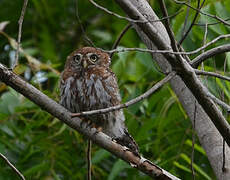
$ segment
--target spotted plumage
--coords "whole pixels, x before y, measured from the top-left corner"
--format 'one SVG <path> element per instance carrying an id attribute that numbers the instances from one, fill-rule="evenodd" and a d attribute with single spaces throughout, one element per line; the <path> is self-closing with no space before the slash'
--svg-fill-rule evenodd
<path id="1" fill-rule="evenodd" d="M 61 94 L 60 104 L 65 107 L 73 113 L 92 110 L 100 109 L 109 107 L 119 105 L 121 101 L 119 90 L 116 77 L 109 67 L 110 63 L 110 58 L 108 54 L 103 52 L 102 51 L 92 47 L 84 47 L 84 48 L 76 50 L 70 54 L 67 58 L 64 71 L 62 72 L 60 84 L 60 88 Z M 129 148 L 133 153 L 139 154 L 138 147 L 133 138 L 129 135 L 124 123 L 125 119 L 124 115 L 122 110 L 118 110 L 104 114 L 98 114 L 85 117 L 90 120 L 94 124 L 98 127 L 101 127 L 103 132 L 114 139 L 119 143 Z"/>

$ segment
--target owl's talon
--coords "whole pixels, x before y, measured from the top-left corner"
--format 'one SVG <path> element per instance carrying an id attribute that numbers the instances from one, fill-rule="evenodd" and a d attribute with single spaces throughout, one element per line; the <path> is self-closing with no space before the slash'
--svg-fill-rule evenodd
<path id="1" fill-rule="evenodd" d="M 116 137 L 115 139 L 113 136 L 111 140 L 116 143 L 117 143 Z"/>
<path id="2" fill-rule="evenodd" d="M 131 167 L 135 168 L 139 165 L 134 164 L 130 162 L 131 163 L 129 163 Z"/>
<path id="3" fill-rule="evenodd" d="M 130 151 L 130 149 L 128 147 L 124 146 L 122 146 L 123 151 Z"/>
<path id="4" fill-rule="evenodd" d="M 141 156 L 140 155 L 140 159 L 139 163 L 141 164 L 145 162 L 146 161 L 150 161 L 145 158 Z"/>
<path id="5" fill-rule="evenodd" d="M 94 127 L 96 128 L 98 132 L 102 132 L 103 128 L 100 126 L 98 127 Z"/>
<path id="6" fill-rule="evenodd" d="M 78 117 L 82 114 L 80 113 L 71 113 L 71 118 Z"/>

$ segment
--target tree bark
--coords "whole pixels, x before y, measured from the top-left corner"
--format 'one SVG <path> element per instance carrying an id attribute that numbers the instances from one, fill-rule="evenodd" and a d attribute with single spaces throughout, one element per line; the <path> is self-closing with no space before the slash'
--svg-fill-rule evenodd
<path id="1" fill-rule="evenodd" d="M 195 104 L 197 105 L 196 112 L 195 126 L 195 130 L 202 146 L 206 152 L 210 163 L 218 179 L 230 179 L 230 173 L 229 169 L 230 163 L 230 150 L 228 145 L 225 146 L 225 166 L 227 170 L 225 171 L 222 170 L 223 154 L 223 145 L 222 147 L 223 138 L 220 134 L 215 126 L 199 103 L 194 102 L 197 101 L 190 89 L 186 86 L 183 80 L 179 76 L 175 76 L 170 82 L 172 88 L 180 101 L 191 121 L 193 123 L 195 107 Z M 141 14 L 150 21 L 159 19 L 154 12 L 146 0 L 132 0 L 131 3 L 138 11 Z M 164 26 L 161 22 L 152 22 L 152 24 L 160 37 L 157 38 L 164 40 L 164 46 L 171 49 L 171 45 L 169 37 L 167 32 Z M 138 24 L 133 24 L 136 30 L 142 40 L 146 45 L 150 49 L 156 50 L 159 45 L 150 40 L 148 36 Z M 158 63 L 163 72 L 168 72 L 171 70 L 171 66 L 166 58 L 161 54 L 152 53 L 152 55 L 154 60 Z M 126 0 L 115 0 L 122 8 L 127 15 L 132 18 L 135 14 L 132 14 L 133 12 L 128 11 L 129 7 L 125 7 Z M 138 13 L 135 17 L 139 17 Z"/>

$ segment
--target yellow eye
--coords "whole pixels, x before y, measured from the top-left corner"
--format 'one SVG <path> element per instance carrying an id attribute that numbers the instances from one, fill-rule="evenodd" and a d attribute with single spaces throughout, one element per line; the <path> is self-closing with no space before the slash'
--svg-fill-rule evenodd
<path id="1" fill-rule="evenodd" d="M 96 54 L 92 54 L 91 56 L 90 54 L 90 59 L 92 62 L 96 62 L 99 58 Z"/>
<path id="2" fill-rule="evenodd" d="M 82 57 L 82 55 L 80 54 L 76 54 L 73 58 L 73 59 L 76 64 L 80 64 Z"/>

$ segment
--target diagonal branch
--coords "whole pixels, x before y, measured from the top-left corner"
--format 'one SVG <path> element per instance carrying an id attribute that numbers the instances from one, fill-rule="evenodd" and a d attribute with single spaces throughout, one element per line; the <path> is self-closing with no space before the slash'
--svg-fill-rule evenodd
<path id="1" fill-rule="evenodd" d="M 164 79 L 156 83 L 154 86 L 144 93 L 136 98 L 133 99 L 127 102 L 126 103 L 111 107 L 108 108 L 95 110 L 83 112 L 78 113 L 74 113 L 70 116 L 74 117 L 83 116 L 98 114 L 106 113 L 117 110 L 124 108 L 126 108 L 146 98 L 155 92 L 161 87 L 165 84 L 175 76 L 175 72 L 171 72 L 171 73 L 167 75 Z"/>
<path id="2" fill-rule="evenodd" d="M 122 38 L 125 34 L 132 26 L 132 24 L 128 23 L 121 32 L 116 40 L 113 45 L 111 49 L 116 49 L 120 42 Z M 110 54 L 110 58 L 112 59 L 114 52 Z"/>
<path id="3" fill-rule="evenodd" d="M 199 14 L 199 11 L 196 11 L 196 12 L 191 24 L 188 29 L 184 34 L 180 41 L 179 40 L 179 44 L 182 44 L 183 42 L 186 38 L 194 25 Z M 198 0 L 197 5 L 197 9 L 199 9 L 200 10 L 202 7 L 205 1 L 206 0 L 202 0 L 204 1 L 202 3 L 200 7 L 200 0 Z"/>
<path id="4" fill-rule="evenodd" d="M 201 63 L 207 59 L 219 54 L 223 53 L 228 52 L 230 51 L 230 44 L 226 44 L 226 45 L 219 46 L 209 50 L 205 52 L 193 59 L 190 63 L 192 66 L 192 67 L 197 68 L 198 68 L 198 67 Z"/>
<path id="5" fill-rule="evenodd" d="M 183 11 L 184 10 L 181 10 L 172 15 L 165 17 L 161 19 L 153 20 L 139 20 L 133 19 L 126 17 L 120 15 L 109 10 L 102 6 L 101 6 L 92 0 L 89 0 L 94 6 L 102 10 L 108 14 L 112 15 L 120 19 L 126 20 L 133 23 L 145 23 L 152 22 L 156 22 L 171 18 L 177 15 Z"/>
<path id="6" fill-rule="evenodd" d="M 194 69 L 196 70 L 194 70 L 197 75 L 203 75 L 216 77 L 224 80 L 230 81 L 230 77 L 224 76 L 217 73 L 205 71 Z"/>
<path id="7" fill-rule="evenodd" d="M 25 180 L 25 178 L 15 166 L 1 153 L 0 152 L 0 156 L 10 167 L 20 178 L 20 179 Z"/>
<path id="8" fill-rule="evenodd" d="M 70 127 L 76 130 L 87 137 L 95 143 L 101 147 L 107 150 L 118 157 L 129 163 L 134 165 L 139 170 L 153 178 L 164 180 L 175 180 L 179 179 L 172 175 L 168 172 L 154 164 L 150 161 L 143 158 L 144 157 L 139 157 L 135 155 L 131 152 L 123 149 L 124 147 L 112 141 L 110 137 L 101 132 L 97 132 L 96 128 L 90 128 L 86 125 L 82 123 L 81 119 L 77 118 L 71 118 L 71 113 L 66 109 L 48 97 L 33 86 L 28 83 L 22 79 L 14 73 L 1 64 L 0 65 L 0 80 L 10 86 L 18 92 L 22 94 L 33 102 L 39 106 L 44 110 L 48 112 L 55 117 L 59 119 Z"/>
<path id="9" fill-rule="evenodd" d="M 176 54 L 183 55 L 190 55 L 195 54 L 205 49 L 209 46 L 215 43 L 221 39 L 228 38 L 230 38 L 230 34 L 225 34 L 227 35 L 221 35 L 207 43 L 199 48 L 198 48 L 195 50 L 187 52 L 182 51 L 180 52 L 175 52 L 170 49 L 166 50 L 155 50 L 139 48 L 125 48 L 109 50 L 109 51 L 98 48 L 101 50 L 108 53 L 120 52 L 131 51 L 150 52 L 148 53 L 160 53 L 165 54 L 170 53 L 168 54 L 173 54 L 178 55 Z M 228 51 L 228 49 L 230 47 L 225 47 L 226 49 L 225 51 L 221 51 L 224 52 Z M 217 52 L 218 52 L 218 50 L 214 50 Z M 199 57 L 198 55 L 197 59 Z M 196 59 L 195 57 L 194 61 Z"/>

